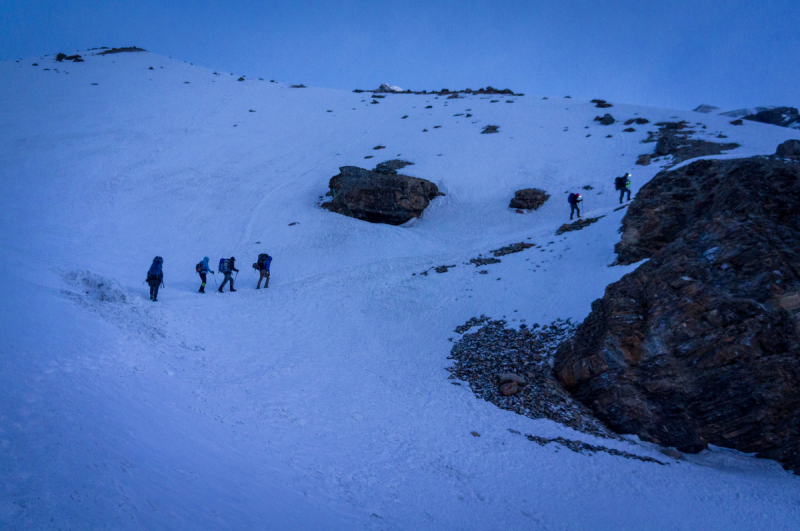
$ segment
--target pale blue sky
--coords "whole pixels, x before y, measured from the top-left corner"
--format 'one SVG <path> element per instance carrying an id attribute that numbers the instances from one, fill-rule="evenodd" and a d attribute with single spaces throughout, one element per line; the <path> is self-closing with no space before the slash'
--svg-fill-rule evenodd
<path id="1" fill-rule="evenodd" d="M 0 0 L 0 61 L 93 47 L 137 45 L 153 52 L 216 69 L 287 82 L 342 89 L 373 88 L 384 82 L 419 90 L 492 86 L 533 94 L 607 99 L 614 101 L 688 109 L 705 102 L 729 109 L 760 105 L 800 105 L 800 2 L 796 0 L 744 1 L 518 1 L 451 0 L 435 1 L 299 1 L 291 2 L 114 0 L 110 1 Z"/>

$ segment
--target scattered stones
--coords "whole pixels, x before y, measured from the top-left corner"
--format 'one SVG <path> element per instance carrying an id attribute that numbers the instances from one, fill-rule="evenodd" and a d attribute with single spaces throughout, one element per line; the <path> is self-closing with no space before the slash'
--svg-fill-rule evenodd
<path id="1" fill-rule="evenodd" d="M 388 161 L 372 171 L 352 166 L 340 167 L 340 173 L 331 179 L 329 185 L 333 200 L 321 206 L 330 211 L 371 222 L 398 225 L 420 216 L 433 198 L 443 195 L 435 184 L 423 179 L 397 174 L 393 167 L 399 168 L 409 164 L 405 161 Z"/>
<path id="2" fill-rule="evenodd" d="M 289 223 L 288 226 L 294 226 L 298 224 L 298 222 L 291 222 L 293 223 Z"/>
<path id="3" fill-rule="evenodd" d="M 477 268 L 479 267 L 492 264 L 501 263 L 501 260 L 496 258 L 486 257 L 480 257 L 471 259 L 469 263 L 475 264 Z"/>
<path id="4" fill-rule="evenodd" d="M 387 146 L 378 145 L 373 148 L 373 150 L 379 150 L 387 148 L 385 147 Z"/>
<path id="5" fill-rule="evenodd" d="M 241 82 L 245 81 L 245 77 L 243 76 L 242 76 L 238 78 L 237 81 Z"/>
<path id="6" fill-rule="evenodd" d="M 498 257 L 520 252 L 531 247 L 535 247 L 534 243 L 521 242 L 509 245 L 496 250 L 491 251 L 494 257 Z"/>
<path id="7" fill-rule="evenodd" d="M 434 107 L 431 105 L 429 105 L 424 108 L 426 109 L 430 109 Z"/>
<path id="8" fill-rule="evenodd" d="M 529 188 L 516 191 L 514 198 L 510 201 L 509 208 L 529 210 L 536 210 L 542 206 L 551 196 L 543 190 L 535 188 Z"/>
<path id="9" fill-rule="evenodd" d="M 307 88 L 303 83 L 296 85 L 291 85 L 290 88 L 294 88 L 296 89 L 303 88 Z"/>
<path id="10" fill-rule="evenodd" d="M 527 439 L 542 446 L 553 443 L 556 443 L 576 453 L 592 453 L 603 452 L 612 455 L 629 459 L 639 460 L 645 462 L 652 462 L 661 465 L 667 464 L 647 456 L 642 456 L 623 451 L 612 449 L 599 445 L 594 445 L 580 441 L 567 439 L 562 437 L 548 438 L 525 434 Z M 513 433 L 520 434 L 514 430 L 508 430 Z M 665 454 L 671 457 L 673 455 Z"/>
<path id="11" fill-rule="evenodd" d="M 406 161 L 397 159 L 393 159 L 378 164 L 373 171 L 380 173 L 396 174 L 397 170 L 401 169 L 407 166 L 413 165 L 413 163 Z"/>
<path id="12" fill-rule="evenodd" d="M 634 128 L 630 127 L 622 130 L 624 131 L 622 132 L 635 132 L 636 130 Z"/>
<path id="13" fill-rule="evenodd" d="M 672 156 L 672 165 L 697 157 L 720 154 L 726 151 L 740 147 L 738 143 L 717 143 L 691 138 L 695 131 L 687 130 L 688 122 L 663 122 L 655 124 L 660 128 L 658 132 L 651 131 L 644 143 L 657 142 L 653 155 L 660 156 Z"/>
<path id="14" fill-rule="evenodd" d="M 502 408 L 532 418 L 547 418 L 581 431 L 608 438 L 614 435 L 594 418 L 586 407 L 574 400 L 554 379 L 550 365 L 550 359 L 558 345 L 574 333 L 575 326 L 569 321 L 557 320 L 543 328 L 537 324 L 517 330 L 506 327 L 506 320 L 493 320 L 483 315 L 479 318 L 472 318 L 464 325 L 456 328 L 456 333 L 463 334 L 475 326 L 480 327 L 474 332 L 466 334 L 452 346 L 450 359 L 454 360 L 454 366 L 447 369 L 454 377 L 467 382 L 475 395 Z"/>
<path id="15" fill-rule="evenodd" d="M 603 108 L 612 107 L 612 105 L 608 103 L 604 100 L 598 99 L 594 99 L 590 101 L 592 102 L 590 103 L 595 103 L 597 108 Z"/>
<path id="16" fill-rule="evenodd" d="M 146 52 L 147 50 L 139 48 L 135 46 L 130 47 L 126 47 L 106 49 L 106 50 L 96 55 L 104 55 L 120 53 L 137 52 Z"/>
<path id="17" fill-rule="evenodd" d="M 388 85 L 389 84 L 381 84 L 375 92 L 380 93 L 401 93 L 404 91 L 400 87 Z M 363 91 L 358 91 L 361 92 Z"/>
<path id="18" fill-rule="evenodd" d="M 481 132 L 481 134 L 485 134 L 498 133 L 499 131 L 499 126 L 493 125 L 486 125 Z"/>
<path id="19" fill-rule="evenodd" d="M 700 160 L 676 170 L 661 172 L 640 189 L 622 221 L 623 237 L 616 247 L 620 263 L 629 264 L 650 259 L 606 289 L 604 297 L 594 302 L 589 316 L 557 351 L 554 368 L 559 380 L 612 429 L 685 452 L 696 452 L 712 444 L 780 461 L 788 468 L 800 472 L 800 257 L 795 243 L 800 240 L 800 164 L 775 157 L 754 157 L 735 160 Z"/>
<path id="20" fill-rule="evenodd" d="M 640 155 L 635 163 L 637 165 L 646 166 L 650 164 L 651 162 L 651 155 L 649 154 L 642 154 L 644 155 Z"/>
<path id="21" fill-rule="evenodd" d="M 436 273 L 445 273 L 447 272 L 449 268 L 453 268 L 457 266 L 455 264 L 453 265 L 444 265 L 433 268 Z"/>
<path id="22" fill-rule="evenodd" d="M 474 437 L 480 437 L 480 435 L 479 433 L 475 431 L 471 431 L 470 434 Z"/>
<path id="23" fill-rule="evenodd" d="M 408 117 L 408 115 L 405 115 L 400 118 L 402 119 L 407 119 Z"/>
<path id="24" fill-rule="evenodd" d="M 791 158 L 796 159 L 800 158 L 800 140 L 795 139 L 791 139 L 784 142 L 780 144 L 777 148 L 776 152 L 776 156 L 784 158 Z"/>
<path id="25" fill-rule="evenodd" d="M 741 119 L 737 119 L 729 122 L 731 123 L 729 124 L 736 126 L 742 126 L 743 124 L 743 120 Z"/>
<path id="26" fill-rule="evenodd" d="M 598 217 L 582 218 L 572 223 L 565 223 L 556 231 L 556 235 L 560 235 L 572 231 L 581 230 L 586 227 L 598 221 L 605 216 L 600 216 Z"/>

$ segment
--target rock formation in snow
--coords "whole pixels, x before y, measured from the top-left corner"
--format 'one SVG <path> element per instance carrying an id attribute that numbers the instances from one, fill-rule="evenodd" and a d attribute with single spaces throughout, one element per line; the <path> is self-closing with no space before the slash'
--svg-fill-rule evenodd
<path id="1" fill-rule="evenodd" d="M 620 433 L 634 433 L 647 440 L 686 451 L 699 451 L 711 443 L 781 461 L 786 467 L 800 472 L 800 234 L 800 164 L 775 157 L 757 157 L 725 161 L 700 160 L 674 171 L 662 171 L 640 190 L 623 219 L 623 237 L 616 247 L 620 263 L 628 264 L 649 258 L 642 266 L 607 288 L 604 298 L 593 302 L 591 315 L 579 326 L 575 336 L 561 346 L 556 355 L 555 370 L 558 379 L 610 427 Z"/>
<path id="2" fill-rule="evenodd" d="M 441 195 L 436 185 L 427 180 L 398 174 L 397 170 L 412 163 L 399 160 L 391 160 L 378 164 L 374 171 L 351 166 L 340 167 L 340 173 L 332 178 L 329 184 L 332 201 L 321 205 L 330 211 L 371 222 L 400 225 L 421 215 L 432 199 Z"/>
<path id="3" fill-rule="evenodd" d="M 536 210 L 539 208 L 549 199 L 550 195 L 543 190 L 535 188 L 529 188 L 516 191 L 515 193 L 515 197 L 511 199 L 509 207 L 515 209 Z"/>

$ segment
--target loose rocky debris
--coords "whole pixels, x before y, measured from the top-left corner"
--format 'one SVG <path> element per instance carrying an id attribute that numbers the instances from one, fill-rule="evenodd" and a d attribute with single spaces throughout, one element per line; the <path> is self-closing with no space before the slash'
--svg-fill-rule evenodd
<path id="1" fill-rule="evenodd" d="M 106 49 L 105 51 L 101 52 L 96 55 L 103 55 L 120 53 L 135 52 L 146 52 L 147 50 L 139 48 L 135 46 L 130 47 L 126 47 Z"/>
<path id="2" fill-rule="evenodd" d="M 474 327 L 481 326 L 475 332 L 466 334 L 452 346 L 450 359 L 454 359 L 454 366 L 447 369 L 451 374 L 451 379 L 456 378 L 468 382 L 475 395 L 502 408 L 534 419 L 547 418 L 586 433 L 608 438 L 615 436 L 592 416 L 588 408 L 573 399 L 553 377 L 550 360 L 558 345 L 574 333 L 575 325 L 570 322 L 559 319 L 543 327 L 536 324 L 529 329 L 525 324 L 520 325 L 520 329 L 506 328 L 506 320 L 494 321 L 483 315 L 456 328 L 457 333 L 462 334 Z"/>
<path id="3" fill-rule="evenodd" d="M 499 126 L 493 125 L 486 125 L 481 132 L 481 134 L 485 134 L 498 133 L 499 131 Z"/>
<path id="4" fill-rule="evenodd" d="M 515 209 L 536 210 L 542 206 L 550 196 L 543 190 L 535 188 L 529 188 L 516 191 L 515 196 L 510 202 L 509 207 Z"/>
<path id="5" fill-rule="evenodd" d="M 504 256 L 508 254 L 517 253 L 529 248 L 536 247 L 534 243 L 520 242 L 503 247 L 499 249 L 491 251 L 494 257 Z"/>
<path id="6" fill-rule="evenodd" d="M 591 100 L 591 103 L 595 103 L 597 108 L 608 108 L 614 106 L 604 100 L 596 99 L 593 100 Z"/>
<path id="7" fill-rule="evenodd" d="M 295 85 L 291 85 L 290 88 L 307 88 L 304 84 L 300 83 L 302 84 Z"/>
<path id="8" fill-rule="evenodd" d="M 632 118 L 624 122 L 624 125 L 631 125 L 635 123 L 636 124 L 642 125 L 650 123 L 648 119 L 639 117 L 641 118 Z"/>
<path id="9" fill-rule="evenodd" d="M 582 441 L 566 439 L 562 437 L 548 438 L 525 434 L 527 439 L 542 446 L 553 443 L 559 444 L 564 447 L 574 452 L 584 454 L 591 454 L 599 452 L 603 452 L 628 459 L 639 460 L 645 462 L 652 462 L 661 465 L 666 465 L 666 463 L 657 460 L 648 456 L 642 456 L 619 450 L 598 445 L 593 445 Z M 515 430 L 508 430 L 513 433 L 520 434 Z"/>
<path id="10" fill-rule="evenodd" d="M 557 230 L 556 235 L 560 235 L 564 233 L 573 231 L 580 230 L 598 221 L 605 216 L 598 216 L 600 217 L 588 218 L 582 218 L 572 223 L 565 223 Z"/>
<path id="11" fill-rule="evenodd" d="M 468 89 L 451 91 L 445 87 L 439 91 L 434 90 L 430 91 L 423 90 L 421 91 L 403 90 L 398 87 L 394 87 L 384 84 L 376 90 L 370 90 L 354 89 L 353 93 L 389 93 L 404 94 L 431 95 L 448 96 L 448 100 L 457 98 L 459 94 L 488 95 L 501 95 L 524 96 L 524 94 L 516 93 L 510 89 L 496 89 L 490 86 L 476 90 Z"/>
<path id="12" fill-rule="evenodd" d="M 488 257 L 484 258 L 482 257 L 470 259 L 470 263 L 474 264 L 478 267 L 502 262 L 501 260 L 494 258 Z"/>
<path id="13" fill-rule="evenodd" d="M 696 131 L 688 129 L 689 123 L 685 121 L 679 122 L 661 122 L 654 124 L 659 127 L 659 131 L 649 131 L 647 139 L 642 143 L 649 143 L 656 142 L 656 146 L 653 154 L 642 154 L 635 164 L 642 165 L 647 165 L 656 157 L 672 156 L 670 167 L 690 159 L 703 156 L 716 155 L 741 146 L 736 143 L 719 143 L 691 138 Z"/>
<path id="14" fill-rule="evenodd" d="M 56 57 L 56 61 L 61 62 L 65 60 L 70 60 L 74 62 L 84 62 L 84 60 L 81 55 L 77 54 L 69 56 L 63 53 L 58 53 Z"/>
<path id="15" fill-rule="evenodd" d="M 742 119 L 736 119 L 731 121 L 730 120 L 730 124 L 736 126 L 740 126 L 744 125 Z"/>

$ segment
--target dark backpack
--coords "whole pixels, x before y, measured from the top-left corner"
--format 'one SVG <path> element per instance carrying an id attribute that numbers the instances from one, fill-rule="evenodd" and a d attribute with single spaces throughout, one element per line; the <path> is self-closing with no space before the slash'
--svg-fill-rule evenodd
<path id="1" fill-rule="evenodd" d="M 225 273 L 229 273 L 231 272 L 229 259 L 223 258 L 221 258 L 219 264 L 218 271 L 224 274 Z"/>
<path id="2" fill-rule="evenodd" d="M 568 197 L 568 203 L 572 205 L 573 204 L 575 204 L 576 200 L 576 194 L 574 193 L 570 193 Z"/>
<path id="3" fill-rule="evenodd" d="M 162 276 L 162 268 L 163 260 L 160 256 L 155 257 L 147 274 L 147 281 L 156 280 L 161 280 Z"/>
<path id="4" fill-rule="evenodd" d="M 260 253 L 258 257 L 257 263 L 253 264 L 254 269 L 261 270 L 265 270 L 269 271 L 269 267 L 272 259 L 267 253 Z"/>
<path id="5" fill-rule="evenodd" d="M 196 272 L 198 273 L 202 273 L 203 271 L 203 263 L 201 260 L 196 266 Z"/>
<path id="6" fill-rule="evenodd" d="M 623 175 L 623 177 L 619 177 L 615 178 L 615 188 L 616 190 L 620 190 L 624 188 L 626 183 L 626 179 Z"/>

